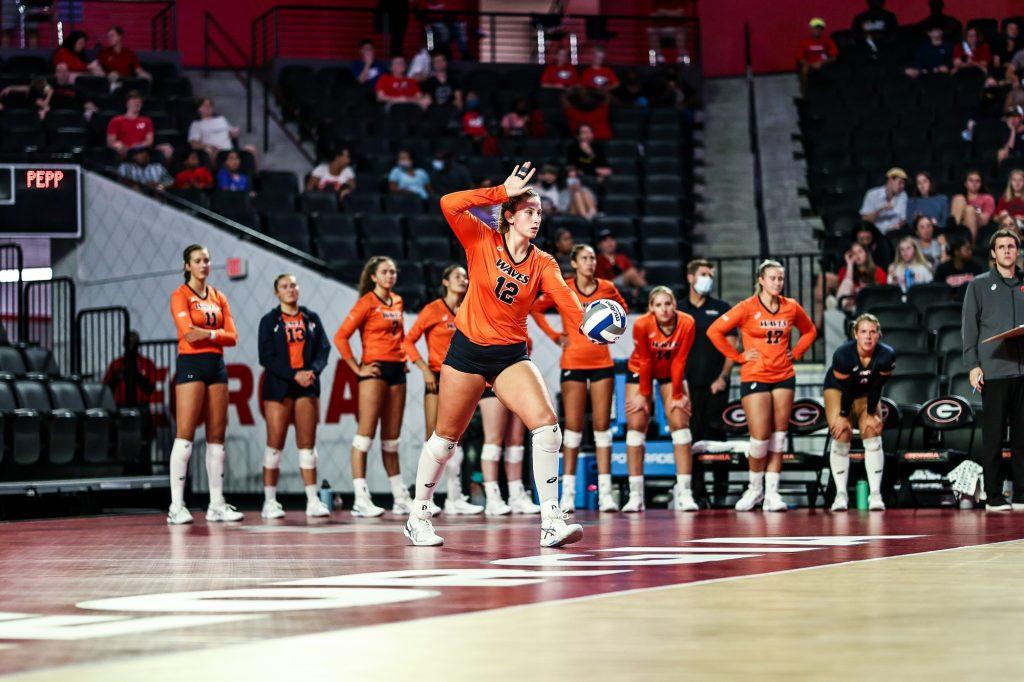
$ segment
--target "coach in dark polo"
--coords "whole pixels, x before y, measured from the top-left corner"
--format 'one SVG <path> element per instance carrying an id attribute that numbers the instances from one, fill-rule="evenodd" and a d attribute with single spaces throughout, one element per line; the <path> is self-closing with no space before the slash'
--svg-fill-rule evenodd
<path id="1" fill-rule="evenodd" d="M 970 368 L 970 386 L 981 393 L 983 406 L 981 455 L 988 511 L 1001 512 L 1024 509 L 1024 335 L 984 342 L 988 338 L 1024 325 L 1024 272 L 1016 265 L 1022 241 L 1016 232 L 1001 228 L 989 240 L 990 257 L 996 262 L 991 270 L 978 276 L 968 284 L 962 314 L 962 332 L 965 364 Z M 1008 420 L 1011 432 L 1013 493 L 1012 505 L 1003 497 L 1001 471 L 1003 438 Z"/>

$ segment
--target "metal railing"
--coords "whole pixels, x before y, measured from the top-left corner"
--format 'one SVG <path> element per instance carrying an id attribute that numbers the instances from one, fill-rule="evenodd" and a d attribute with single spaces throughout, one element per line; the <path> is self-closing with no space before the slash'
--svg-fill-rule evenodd
<path id="1" fill-rule="evenodd" d="M 112 361 L 123 353 L 125 335 L 130 329 L 130 314 L 127 308 L 122 306 L 112 306 L 80 310 L 76 315 L 75 334 L 77 341 L 75 345 L 75 373 L 92 379 L 101 380 Z"/>
<path id="2" fill-rule="evenodd" d="M 748 125 L 753 168 L 753 185 L 755 210 L 759 239 L 759 249 L 762 258 L 768 257 L 769 251 L 769 245 L 767 219 L 764 206 L 763 175 L 761 153 L 759 138 L 755 83 L 754 82 L 751 53 L 749 24 L 744 23 L 744 38 L 746 69 L 746 77 L 748 100 Z"/>
<path id="3" fill-rule="evenodd" d="M 153 430 L 153 444 L 151 454 L 151 461 L 154 465 L 167 463 L 174 436 L 173 404 L 172 397 L 173 389 L 172 382 L 175 370 L 175 359 L 177 355 L 178 343 L 176 339 L 141 341 L 138 352 L 139 356 L 147 359 L 155 365 L 157 372 L 157 388 L 148 404 L 137 406 L 141 409 L 148 409 Z"/>
<path id="4" fill-rule="evenodd" d="M 110 26 L 121 26 L 125 32 L 125 44 L 132 49 L 150 51 L 177 51 L 177 35 L 175 1 L 171 0 L 76 0 L 65 2 L 56 2 L 38 7 L 32 12 L 21 15 L 19 26 L 21 46 L 25 47 L 31 33 L 39 47 L 56 47 L 71 30 L 83 30 L 92 40 L 100 42 Z"/>
<path id="5" fill-rule="evenodd" d="M 0 244 L 0 273 L 4 274 L 0 278 L 0 309 L 7 338 L 12 342 L 23 340 L 22 299 L 24 258 L 21 246 L 17 244 Z"/>
<path id="6" fill-rule="evenodd" d="M 252 93 L 253 71 L 250 58 L 243 50 L 236 40 L 232 37 L 209 11 L 205 11 L 203 23 L 203 53 L 204 75 L 209 79 L 211 64 L 211 52 L 220 60 L 216 67 L 229 69 L 246 90 L 246 131 L 252 133 Z M 222 41 L 227 48 L 221 46 Z"/>
<path id="7" fill-rule="evenodd" d="M 62 371 L 72 371 L 75 363 L 75 330 L 76 306 L 75 285 L 73 279 L 63 277 L 45 281 L 35 281 L 25 283 L 21 317 L 22 325 L 21 340 L 50 350 Z"/>

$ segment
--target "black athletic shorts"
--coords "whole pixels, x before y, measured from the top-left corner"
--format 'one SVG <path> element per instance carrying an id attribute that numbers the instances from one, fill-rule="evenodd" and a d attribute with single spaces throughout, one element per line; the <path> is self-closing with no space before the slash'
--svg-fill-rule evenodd
<path id="1" fill-rule="evenodd" d="M 767 392 L 771 392 L 776 389 L 786 389 L 795 390 L 795 376 L 779 382 L 772 383 L 762 382 L 742 382 L 740 386 L 741 397 L 756 393 Z"/>
<path id="2" fill-rule="evenodd" d="M 632 372 L 627 375 L 625 383 L 628 384 L 640 384 L 640 375 L 636 372 Z M 654 378 L 654 380 L 660 385 L 669 384 L 671 383 L 671 377 Z"/>
<path id="3" fill-rule="evenodd" d="M 487 382 L 492 384 L 497 376 L 508 367 L 529 359 L 526 341 L 510 345 L 483 346 L 473 343 L 456 329 L 443 364 L 463 373 L 482 375 Z"/>
<path id="4" fill-rule="evenodd" d="M 218 353 L 201 353 L 199 354 L 178 354 L 176 364 L 176 378 L 174 382 L 178 385 L 196 382 L 201 382 L 207 385 L 228 384 L 228 377 L 223 355 Z"/>
<path id="5" fill-rule="evenodd" d="M 358 381 L 375 380 L 384 380 L 388 386 L 402 385 L 406 384 L 406 366 L 404 362 L 382 361 L 375 361 L 380 370 L 380 376 L 359 377 Z"/>
<path id="6" fill-rule="evenodd" d="M 440 373 L 438 372 L 432 372 L 435 380 L 436 387 L 433 391 L 425 387 L 424 391 L 426 395 L 436 395 L 439 393 Z"/>
<path id="7" fill-rule="evenodd" d="M 591 382 L 614 378 L 614 365 L 608 367 L 593 369 L 561 369 L 561 382 Z"/>
<path id="8" fill-rule="evenodd" d="M 303 387 L 294 381 L 287 381 L 273 376 L 268 373 L 264 379 L 262 390 L 262 400 L 267 401 L 281 402 L 286 399 L 313 398 L 319 398 L 320 392 L 319 380 L 307 387 Z"/>

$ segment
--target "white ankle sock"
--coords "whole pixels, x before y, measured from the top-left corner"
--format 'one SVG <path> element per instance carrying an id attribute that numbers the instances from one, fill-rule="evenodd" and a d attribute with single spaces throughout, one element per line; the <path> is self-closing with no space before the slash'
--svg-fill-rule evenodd
<path id="1" fill-rule="evenodd" d="M 307 500 L 307 504 L 318 500 L 318 489 L 316 484 L 311 484 L 309 485 L 305 485 L 304 488 L 306 494 Z"/>
<path id="2" fill-rule="evenodd" d="M 276 496 L 277 486 L 264 486 L 265 502 L 276 502 Z"/>
<path id="3" fill-rule="evenodd" d="M 188 463 L 192 450 L 192 441 L 176 438 L 173 443 L 169 463 L 169 474 L 171 494 L 171 507 L 183 507 L 183 497 Z"/>
<path id="4" fill-rule="evenodd" d="M 764 489 L 765 473 L 763 472 L 749 472 L 749 489 L 760 491 Z"/>
<path id="5" fill-rule="evenodd" d="M 612 478 L 610 474 L 598 474 L 598 487 L 600 495 L 612 494 Z"/>
<path id="6" fill-rule="evenodd" d="M 397 474 L 393 476 L 389 476 L 389 481 L 392 494 L 395 499 L 404 498 L 408 496 L 408 491 L 400 474 Z"/>
<path id="7" fill-rule="evenodd" d="M 543 502 L 557 501 L 558 487 L 558 462 L 560 453 L 561 439 L 560 435 L 556 438 L 558 445 L 552 449 L 544 449 L 551 446 L 550 433 L 553 429 L 558 432 L 558 424 L 539 427 L 532 432 L 532 459 L 535 490 L 539 498 Z"/>
<path id="8" fill-rule="evenodd" d="M 513 480 L 508 482 L 509 492 L 509 498 L 515 498 L 520 497 L 526 494 L 525 488 L 522 480 Z"/>
<path id="9" fill-rule="evenodd" d="M 880 489 L 884 466 L 884 453 L 882 447 L 882 441 L 881 437 L 868 438 L 864 440 L 865 453 L 864 454 L 864 460 L 869 486 L 870 493 L 879 493 Z"/>
<path id="10" fill-rule="evenodd" d="M 765 488 L 766 494 L 779 494 L 780 473 L 776 472 L 765 472 Z"/>
<path id="11" fill-rule="evenodd" d="M 370 494 L 367 483 L 365 478 L 355 478 L 353 481 L 354 492 L 357 499 L 370 499 Z"/>
<path id="12" fill-rule="evenodd" d="M 447 492 L 449 499 L 457 499 L 462 495 L 461 480 L 461 467 L 464 456 L 463 448 L 459 445 L 456 445 L 453 455 L 448 461 L 445 466 L 445 470 L 447 478 Z"/>
<path id="13" fill-rule="evenodd" d="M 688 474 L 678 474 L 676 477 L 676 482 L 677 490 L 685 490 L 689 491 L 691 489 L 692 475 Z"/>
<path id="14" fill-rule="evenodd" d="M 484 482 L 485 494 L 488 500 L 501 501 L 500 487 L 497 481 Z"/>
<path id="15" fill-rule="evenodd" d="M 453 455 L 457 444 L 433 433 L 423 446 L 419 460 L 416 479 L 416 500 L 421 502 L 430 500 L 446 463 Z"/>
<path id="16" fill-rule="evenodd" d="M 225 501 L 223 494 L 223 484 L 226 455 L 224 444 L 214 444 L 208 443 L 206 449 L 206 468 L 208 476 L 208 480 L 210 499 L 210 505 L 223 505 Z"/>
<path id="17" fill-rule="evenodd" d="M 630 497 L 638 496 L 643 499 L 644 493 L 644 475 L 634 476 L 628 476 L 629 483 Z"/>
<path id="18" fill-rule="evenodd" d="M 562 476 L 562 497 L 569 496 L 574 497 L 576 489 L 576 476 L 567 474 Z"/>
<path id="19" fill-rule="evenodd" d="M 831 472 L 836 488 L 837 494 L 847 495 L 848 485 L 850 443 L 843 443 L 833 440 L 830 446 L 830 458 L 829 460 Z"/>

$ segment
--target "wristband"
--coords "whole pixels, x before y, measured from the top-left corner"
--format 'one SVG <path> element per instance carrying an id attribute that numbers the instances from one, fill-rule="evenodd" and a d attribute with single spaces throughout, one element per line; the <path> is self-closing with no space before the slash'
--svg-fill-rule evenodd
<path id="1" fill-rule="evenodd" d="M 214 341 L 216 338 L 216 331 L 214 330 L 210 330 L 210 341 Z"/>

